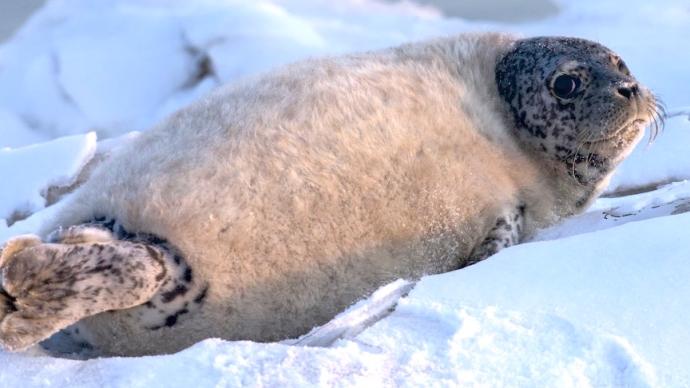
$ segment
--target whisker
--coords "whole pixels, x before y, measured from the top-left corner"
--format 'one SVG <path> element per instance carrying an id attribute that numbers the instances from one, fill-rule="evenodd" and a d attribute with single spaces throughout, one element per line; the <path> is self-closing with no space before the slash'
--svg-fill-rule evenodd
<path id="1" fill-rule="evenodd" d="M 650 131 L 649 138 L 647 144 L 648 146 L 652 144 L 655 140 L 658 134 L 659 130 L 659 125 L 657 117 L 658 115 L 655 104 L 649 103 L 647 108 L 651 117 L 651 122 L 648 126 Z"/>
<path id="2" fill-rule="evenodd" d="M 665 121 L 667 116 L 666 109 L 664 102 L 656 95 L 652 93 L 653 100 L 647 104 L 647 109 L 651 117 L 651 122 L 649 125 L 650 133 L 648 142 L 648 146 L 652 144 L 663 130 L 665 126 Z"/>

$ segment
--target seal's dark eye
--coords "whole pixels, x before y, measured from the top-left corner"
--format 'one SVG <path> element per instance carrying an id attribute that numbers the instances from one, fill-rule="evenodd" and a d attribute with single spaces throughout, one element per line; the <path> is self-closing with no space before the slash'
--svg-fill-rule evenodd
<path id="1" fill-rule="evenodd" d="M 578 89 L 580 85 L 580 80 L 576 77 L 566 74 L 562 74 L 555 79 L 553 83 L 553 92 L 557 97 L 565 99 L 572 98 Z"/>
<path id="2" fill-rule="evenodd" d="M 630 71 L 629 69 L 623 60 L 619 60 L 618 65 L 618 70 L 622 73 L 626 75 L 630 75 Z"/>

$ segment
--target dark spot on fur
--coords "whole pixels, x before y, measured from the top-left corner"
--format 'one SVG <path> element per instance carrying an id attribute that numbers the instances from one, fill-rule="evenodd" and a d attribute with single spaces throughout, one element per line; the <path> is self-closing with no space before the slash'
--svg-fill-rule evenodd
<path id="1" fill-rule="evenodd" d="M 183 308 L 166 317 L 163 324 L 162 325 L 150 327 L 149 329 L 153 330 L 157 330 L 163 327 L 171 327 L 175 325 L 178 321 L 178 318 L 182 315 L 187 313 L 190 311 L 186 308 Z"/>
<path id="2" fill-rule="evenodd" d="M 16 300 L 16 298 L 9 294 L 5 289 L 0 287 L 0 295 L 4 296 L 4 306 L 3 306 L 5 313 L 10 313 L 18 311 L 18 310 L 15 304 Z"/>
<path id="3" fill-rule="evenodd" d="M 179 296 L 182 296 L 187 293 L 188 289 L 187 287 L 181 284 L 178 284 L 173 290 L 166 292 L 161 295 L 161 299 L 163 303 L 168 303 L 170 302 Z"/>
<path id="4" fill-rule="evenodd" d="M 177 315 L 170 315 L 172 316 L 168 316 L 165 321 L 165 326 L 170 327 L 174 326 L 176 323 L 178 318 Z"/>
<path id="5" fill-rule="evenodd" d="M 208 290 L 208 286 L 207 286 L 203 288 L 203 290 L 194 298 L 193 302 L 199 304 L 203 302 L 207 295 Z"/>
<path id="6" fill-rule="evenodd" d="M 99 265 L 87 271 L 85 271 L 85 273 L 90 274 L 101 272 L 109 271 L 113 269 L 113 268 L 112 264 L 108 264 L 106 265 Z"/>

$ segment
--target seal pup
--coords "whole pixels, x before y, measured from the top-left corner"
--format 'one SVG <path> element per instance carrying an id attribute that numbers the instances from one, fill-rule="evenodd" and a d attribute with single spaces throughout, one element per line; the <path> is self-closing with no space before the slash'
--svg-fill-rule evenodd
<path id="1" fill-rule="evenodd" d="M 209 336 L 235 340 L 273 341 L 302 335 L 387 282 L 453 270 L 479 261 L 530 236 L 534 230 L 583 210 L 604 189 L 614 168 L 643 136 L 644 127 L 660 115 L 654 96 L 635 80 L 620 57 L 600 44 L 582 39 L 554 37 L 521 39 L 499 34 L 468 34 L 344 57 L 307 60 L 225 88 L 177 113 L 118 151 L 63 203 L 57 216 L 45 224 L 39 236 L 20 236 L 7 242 L 0 258 L 3 291 L 0 295 L 0 344 L 11 350 L 23 349 L 68 326 L 72 332 L 106 355 L 136 355 L 175 352 Z"/>

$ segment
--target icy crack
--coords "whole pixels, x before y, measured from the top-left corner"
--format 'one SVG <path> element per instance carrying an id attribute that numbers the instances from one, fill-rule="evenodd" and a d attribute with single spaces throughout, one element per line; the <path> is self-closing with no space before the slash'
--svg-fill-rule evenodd
<path id="1" fill-rule="evenodd" d="M 283 341 L 283 344 L 306 346 L 328 347 L 333 344 L 336 340 L 353 338 L 366 329 L 387 316 L 393 311 L 399 300 L 407 295 L 415 285 L 415 282 L 399 279 L 380 288 L 368 298 L 358 302 L 324 325 L 315 328 L 300 338 Z"/>

